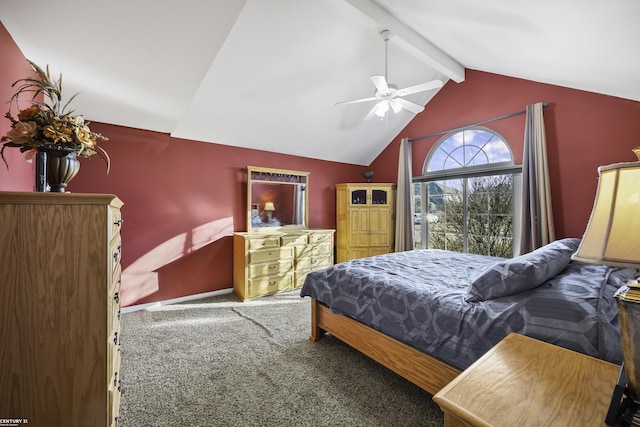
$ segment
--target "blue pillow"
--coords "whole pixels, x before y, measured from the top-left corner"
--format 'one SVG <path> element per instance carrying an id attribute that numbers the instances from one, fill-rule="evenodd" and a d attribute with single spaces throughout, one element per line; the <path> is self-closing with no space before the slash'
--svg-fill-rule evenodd
<path id="1" fill-rule="evenodd" d="M 472 281 L 467 292 L 466 301 L 470 302 L 483 301 L 511 295 L 535 288 L 558 274 L 569 264 L 572 255 L 577 249 L 581 239 L 568 238 L 555 241 L 551 243 L 526 254 L 499 262 L 488 268 Z"/>

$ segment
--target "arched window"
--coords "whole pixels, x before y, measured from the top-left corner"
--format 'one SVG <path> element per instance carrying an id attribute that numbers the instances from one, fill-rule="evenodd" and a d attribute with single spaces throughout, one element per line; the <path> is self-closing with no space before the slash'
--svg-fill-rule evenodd
<path id="1" fill-rule="evenodd" d="M 422 176 L 414 179 L 414 189 L 416 212 L 414 224 L 416 247 L 449 250 L 504 257 L 511 257 L 513 253 L 513 237 L 518 228 L 519 215 L 514 215 L 514 198 L 519 197 L 519 182 L 521 166 L 514 164 L 512 153 L 504 138 L 487 128 L 476 127 L 452 132 L 442 137 L 432 148 L 425 161 Z"/>

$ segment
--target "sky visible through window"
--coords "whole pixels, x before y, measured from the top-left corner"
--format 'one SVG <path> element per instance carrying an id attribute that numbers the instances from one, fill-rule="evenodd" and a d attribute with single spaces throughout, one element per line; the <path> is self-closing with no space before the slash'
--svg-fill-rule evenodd
<path id="1" fill-rule="evenodd" d="M 479 129 L 471 129 L 455 133 L 441 142 L 430 158 L 427 169 L 428 172 L 458 168 L 463 167 L 484 165 L 492 163 L 508 162 L 512 160 L 511 153 L 509 148 L 505 141 L 501 139 L 498 135 L 490 131 Z"/>

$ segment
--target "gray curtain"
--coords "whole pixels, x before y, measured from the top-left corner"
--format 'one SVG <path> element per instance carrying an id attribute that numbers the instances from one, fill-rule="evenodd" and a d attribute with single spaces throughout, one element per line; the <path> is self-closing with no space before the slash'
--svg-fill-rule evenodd
<path id="1" fill-rule="evenodd" d="M 545 131 L 542 102 L 526 106 L 526 116 L 523 159 L 522 180 L 521 232 L 519 238 L 519 251 L 516 255 L 524 254 L 547 244 L 555 239 L 554 223 L 553 218 Z"/>
<path id="2" fill-rule="evenodd" d="M 413 225 L 413 215 L 414 211 L 413 206 L 412 187 L 412 150 L 411 143 L 407 138 L 403 138 L 400 144 L 400 148 L 398 168 L 398 177 L 396 195 L 396 219 L 395 242 L 395 252 L 414 250 Z"/>

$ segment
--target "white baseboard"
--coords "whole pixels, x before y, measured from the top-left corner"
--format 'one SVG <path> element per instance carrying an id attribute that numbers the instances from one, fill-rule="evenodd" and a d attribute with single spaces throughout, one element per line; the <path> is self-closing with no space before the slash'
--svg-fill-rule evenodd
<path id="1" fill-rule="evenodd" d="M 121 313 L 124 314 L 128 313 L 147 309 L 157 307 L 179 303 L 201 299 L 210 297 L 215 296 L 227 294 L 231 293 L 234 290 L 231 288 L 197 294 L 155 302 L 135 305 L 125 307 L 121 308 Z"/>

